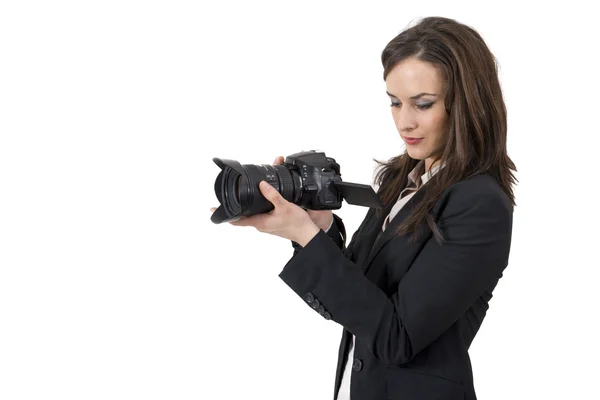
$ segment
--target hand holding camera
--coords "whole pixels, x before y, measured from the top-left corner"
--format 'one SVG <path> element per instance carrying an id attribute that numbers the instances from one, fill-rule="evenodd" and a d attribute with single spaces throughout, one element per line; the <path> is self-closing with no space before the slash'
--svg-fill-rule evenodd
<path id="1" fill-rule="evenodd" d="M 333 212 L 330 210 L 314 210 L 306 209 L 306 211 L 311 218 L 311 219 L 321 230 L 326 231 L 329 227 L 333 219 Z M 274 160 L 273 165 L 278 165 L 283 164 L 284 160 L 284 156 L 279 156 Z"/>

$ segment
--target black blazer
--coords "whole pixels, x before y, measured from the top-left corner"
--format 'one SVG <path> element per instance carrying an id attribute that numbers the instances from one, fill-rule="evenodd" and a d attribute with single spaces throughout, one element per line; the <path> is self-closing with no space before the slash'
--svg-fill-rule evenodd
<path id="1" fill-rule="evenodd" d="M 347 247 L 337 232 L 345 230 L 341 219 L 335 214 L 333 227 L 326 233 L 322 230 L 303 248 L 293 241 L 294 254 L 278 276 L 324 319 L 337 322 L 344 327 L 339 352 L 333 398 L 336 399 L 347 357 L 351 334 L 355 334 L 355 346 L 351 380 L 351 400 L 396 399 L 400 400 L 423 399 L 476 399 L 468 349 L 484 318 L 494 289 L 508 263 L 512 226 L 513 205 L 495 180 L 489 174 L 481 174 L 457 183 L 445 190 L 431 212 L 447 241 L 440 247 L 429 229 L 422 229 L 417 243 L 410 242 L 410 235 L 393 237 L 391 233 L 423 197 L 427 183 L 404 206 L 381 235 L 381 227 L 393 204 L 388 204 L 382 217 L 378 218 L 371 208 Z"/>

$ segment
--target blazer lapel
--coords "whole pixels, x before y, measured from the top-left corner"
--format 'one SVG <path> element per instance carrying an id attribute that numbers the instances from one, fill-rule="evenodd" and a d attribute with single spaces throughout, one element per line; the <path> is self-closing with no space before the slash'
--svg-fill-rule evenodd
<path id="1" fill-rule="evenodd" d="M 374 215 L 372 216 L 373 224 L 368 226 L 374 230 L 367 236 L 371 242 L 367 248 L 372 248 L 362 266 L 363 270 L 366 273 L 370 266 L 373 260 L 381 250 L 385 244 L 391 240 L 395 236 L 393 233 L 402 222 L 410 213 L 423 197 L 425 184 L 417 191 L 399 211 L 394 217 L 382 233 L 382 226 L 385 219 L 388 215 L 396 202 L 394 202 L 386 207 L 382 217 L 378 218 Z M 406 240 L 409 240 L 408 235 Z"/>
<path id="2" fill-rule="evenodd" d="M 349 252 L 352 260 L 364 270 L 364 264 L 374 243 L 377 239 L 377 235 L 381 230 L 381 225 L 385 217 L 390 211 L 393 205 L 390 204 L 384 208 L 381 217 L 377 217 L 375 209 L 371 208 L 367 214 L 364 223 L 357 232 L 358 233 L 357 240 L 350 245 Z"/>

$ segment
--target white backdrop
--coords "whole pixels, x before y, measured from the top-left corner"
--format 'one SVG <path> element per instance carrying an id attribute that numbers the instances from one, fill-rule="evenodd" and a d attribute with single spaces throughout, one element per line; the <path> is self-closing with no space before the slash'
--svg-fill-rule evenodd
<path id="1" fill-rule="evenodd" d="M 293 252 L 289 241 L 248 228 L 212 224 L 209 208 L 218 205 L 213 186 L 219 170 L 212 157 L 235 159 L 244 164 L 271 164 L 275 157 L 311 149 L 322 150 L 340 162 L 343 180 L 371 184 L 375 165 L 371 158 L 386 159 L 402 151 L 402 142 L 393 125 L 383 80 L 380 53 L 388 41 L 418 18 L 431 15 L 451 17 L 478 29 L 498 59 L 509 116 L 508 150 L 518 168 L 513 239 L 509 265 L 494 294 L 487 317 L 471 348 L 477 395 L 482 399 L 600 399 L 597 382 L 600 330 L 597 323 L 598 231 L 596 157 L 599 143 L 597 50 L 598 24 L 583 2 L 570 1 L 569 8 L 524 2 L 514 6 L 476 2 L 274 2 L 120 1 L 2 1 L 0 14 L 0 399 L 331 399 L 341 326 L 320 317 L 277 277 Z M 339 212 L 351 237 L 367 209 L 345 204 Z"/>

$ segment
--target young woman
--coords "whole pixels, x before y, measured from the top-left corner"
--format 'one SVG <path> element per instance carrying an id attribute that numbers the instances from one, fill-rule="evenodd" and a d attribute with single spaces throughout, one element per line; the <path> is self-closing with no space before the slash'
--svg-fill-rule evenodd
<path id="1" fill-rule="evenodd" d="M 451 19 L 430 17 L 402 32 L 388 43 L 382 53 L 383 75 L 390 100 L 393 119 L 407 150 L 383 164 L 375 179 L 379 194 L 386 207 L 382 210 L 370 209 L 346 248 L 344 222 L 330 211 L 307 211 L 287 201 L 265 181 L 260 183 L 261 192 L 275 207 L 271 212 L 242 218 L 231 225 L 254 227 L 258 230 L 291 240 L 296 252 L 280 273 L 281 279 L 321 316 L 344 326 L 339 352 L 334 397 L 340 400 L 409 399 L 476 399 L 468 349 L 485 316 L 492 293 L 509 260 L 514 202 L 513 189 L 515 167 L 506 150 L 506 112 L 494 57 L 479 34 L 471 28 Z"/>

